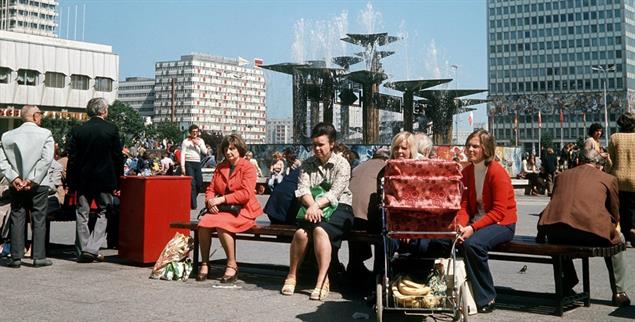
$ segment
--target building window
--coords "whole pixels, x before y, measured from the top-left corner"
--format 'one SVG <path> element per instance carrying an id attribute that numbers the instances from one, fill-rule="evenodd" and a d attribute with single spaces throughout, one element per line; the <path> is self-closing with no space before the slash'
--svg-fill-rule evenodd
<path id="1" fill-rule="evenodd" d="M 89 82 L 90 78 L 88 76 L 82 75 L 71 75 L 71 87 L 72 89 L 83 90 L 88 90 L 89 86 Z"/>
<path id="2" fill-rule="evenodd" d="M 44 83 L 46 87 L 59 88 L 64 88 L 65 86 L 65 75 L 61 73 L 53 72 L 46 72 L 45 74 L 45 78 Z"/>
<path id="3" fill-rule="evenodd" d="M 18 74 L 17 81 L 19 85 L 35 86 L 36 85 L 37 77 L 40 73 L 34 70 L 23 69 L 19 69 Z"/>
<path id="4" fill-rule="evenodd" d="M 105 92 L 111 92 L 112 90 L 112 83 L 113 83 L 112 79 L 103 77 L 96 77 L 95 80 L 95 89 L 96 91 Z"/>
<path id="5" fill-rule="evenodd" d="M 8 84 L 11 73 L 11 69 L 3 67 L 0 67 L 0 84 Z"/>

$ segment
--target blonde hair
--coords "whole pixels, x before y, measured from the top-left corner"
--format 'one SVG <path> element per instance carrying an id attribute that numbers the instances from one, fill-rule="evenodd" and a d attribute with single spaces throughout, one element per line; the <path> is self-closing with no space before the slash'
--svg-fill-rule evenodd
<path id="1" fill-rule="evenodd" d="M 391 145 L 390 155 L 391 159 L 395 157 L 394 155 L 394 151 L 396 147 L 402 144 L 402 142 L 406 141 L 410 151 L 410 159 L 416 159 L 417 150 L 418 146 L 417 142 L 413 133 L 406 131 L 402 131 L 393 137 Z"/>

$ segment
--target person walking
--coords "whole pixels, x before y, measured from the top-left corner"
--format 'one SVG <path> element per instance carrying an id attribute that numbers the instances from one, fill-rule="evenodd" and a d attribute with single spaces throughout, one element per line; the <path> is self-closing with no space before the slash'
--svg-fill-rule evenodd
<path id="1" fill-rule="evenodd" d="M 557 168 L 557 160 L 554 149 L 550 147 L 546 149 L 546 154 L 543 154 L 542 159 L 542 167 L 544 171 L 546 182 L 546 188 L 548 196 L 551 196 L 553 188 L 554 182 L 554 178 L 556 174 Z"/>
<path id="2" fill-rule="evenodd" d="M 8 266 L 14 268 L 19 268 L 24 254 L 25 236 L 25 222 L 28 210 L 31 214 L 33 227 L 33 235 L 32 254 L 34 267 L 51 266 L 52 262 L 46 258 L 45 247 L 47 199 L 51 184 L 48 174 L 54 154 L 54 141 L 51 131 L 40 127 L 43 113 L 35 106 L 27 105 L 22 108 L 21 113 L 24 123 L 19 127 L 3 134 L 1 139 L 0 160 L 0 170 L 11 184 L 11 208 L 10 219 L 11 253 L 12 259 Z"/>
<path id="3" fill-rule="evenodd" d="M 87 113 L 90 119 L 81 126 L 72 130 L 68 146 L 68 161 L 67 178 L 69 190 L 77 192 L 76 229 L 77 227 L 76 244 L 79 263 L 89 263 L 95 261 L 102 261 L 103 257 L 98 251 L 105 240 L 107 224 L 106 212 L 112 207 L 113 195 L 118 195 L 119 180 L 123 173 L 124 159 L 122 151 L 122 145 L 116 125 L 106 120 L 108 113 L 108 102 L 103 98 L 92 98 L 87 105 Z M 97 204 L 97 218 L 94 228 L 91 233 L 88 226 L 90 205 L 93 200 Z"/>
<path id="4" fill-rule="evenodd" d="M 202 156 L 207 154 L 207 149 L 203 139 L 200 138 L 200 130 L 198 126 L 193 123 L 189 128 L 190 135 L 182 141 L 180 157 L 181 175 L 192 177 L 191 186 L 191 209 L 197 209 L 197 199 L 198 193 L 203 189 L 203 181 L 201 167 L 201 162 Z"/>

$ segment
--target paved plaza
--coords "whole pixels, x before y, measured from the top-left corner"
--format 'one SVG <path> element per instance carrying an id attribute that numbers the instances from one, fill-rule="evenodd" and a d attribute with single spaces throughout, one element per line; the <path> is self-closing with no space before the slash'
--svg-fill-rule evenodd
<path id="1" fill-rule="evenodd" d="M 326 302 L 309 301 L 308 295 L 313 285 L 310 278 L 299 289 L 295 296 L 287 297 L 278 295 L 288 263 L 289 244 L 238 241 L 238 259 L 241 264 L 240 280 L 235 287 L 227 288 L 216 281 L 197 282 L 192 279 L 185 282 L 149 280 L 150 268 L 131 266 L 120 263 L 114 250 L 104 250 L 106 263 L 77 264 L 72 259 L 75 222 L 54 222 L 51 229 L 52 241 L 56 244 L 68 245 L 54 250 L 51 255 L 54 266 L 36 269 L 24 265 L 19 270 L 0 266 L 0 321 L 252 321 L 355 321 L 353 315 L 358 312 L 367 314 L 374 321 L 373 309 L 366 305 L 363 292 L 351 287 L 333 285 L 334 289 Z M 566 312 L 563 318 L 550 315 L 547 308 L 540 306 L 539 300 L 506 295 L 499 296 L 499 309 L 490 314 L 469 316 L 472 321 L 627 321 L 635 319 L 635 307 L 617 308 L 610 306 L 611 296 L 606 268 L 602 259 L 594 258 L 590 260 L 592 305 L 588 308 L 582 307 Z M 525 274 L 518 273 L 524 263 L 492 261 L 491 265 L 496 285 L 535 292 L 553 292 L 553 274 L 551 265 L 529 263 Z M 519 210 L 518 235 L 534 235 L 538 214 L 549 201 L 544 197 L 526 197 L 517 192 Z M 221 260 L 224 255 L 218 241 L 214 239 L 212 260 Z M 387 321 L 421 321 L 421 318 L 389 315 Z M 635 250 L 628 249 L 628 265 L 635 268 Z M 345 242 L 339 256 L 346 264 L 348 252 Z M 220 266 L 212 271 L 220 277 L 222 271 Z M 628 293 L 635 299 L 635 289 L 631 288 Z M 578 273 L 581 277 L 581 264 L 577 261 Z"/>

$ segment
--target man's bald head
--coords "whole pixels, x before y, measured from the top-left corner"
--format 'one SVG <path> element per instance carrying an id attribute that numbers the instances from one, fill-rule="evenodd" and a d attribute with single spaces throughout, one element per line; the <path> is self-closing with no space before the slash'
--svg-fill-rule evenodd
<path id="1" fill-rule="evenodd" d="M 23 121 L 26 122 L 31 122 L 35 123 L 39 125 L 41 124 L 42 114 L 41 110 L 36 106 L 32 105 L 26 105 L 22 108 L 21 112 L 21 116 Z"/>

